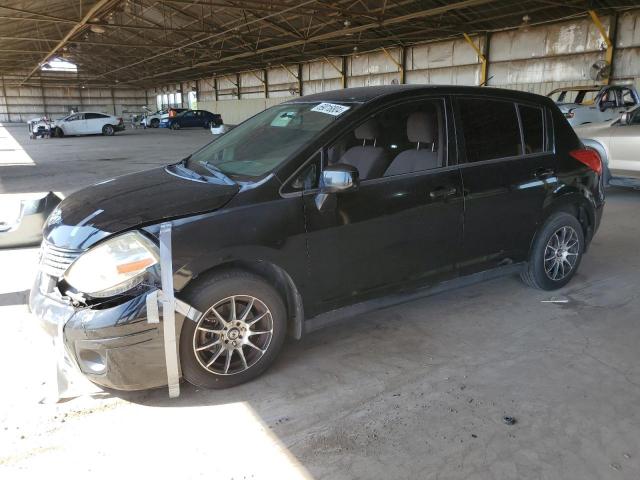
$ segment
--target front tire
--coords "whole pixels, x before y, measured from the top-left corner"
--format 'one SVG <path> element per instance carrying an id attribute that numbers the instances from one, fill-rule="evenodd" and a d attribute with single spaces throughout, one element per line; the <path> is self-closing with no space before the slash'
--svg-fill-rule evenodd
<path id="1" fill-rule="evenodd" d="M 184 320 L 180 338 L 180 355 L 183 378 L 190 383 L 199 387 L 217 389 L 232 387 L 256 378 L 273 363 L 281 349 L 285 339 L 287 326 L 286 309 L 280 294 L 260 277 L 244 271 L 230 271 L 212 275 L 202 280 L 198 286 L 188 294 L 186 300 L 203 313 L 198 322 Z"/>
<path id="2" fill-rule="evenodd" d="M 563 212 L 558 212 L 550 216 L 538 233 L 534 242 L 529 261 L 521 275 L 524 282 L 531 287 L 543 290 L 555 290 L 561 288 L 567 284 L 575 274 L 581 261 L 585 243 L 582 225 L 573 215 Z"/>
<path id="3" fill-rule="evenodd" d="M 158 128 L 160 123 L 159 119 L 152 119 L 150 123 L 151 128 Z"/>
<path id="4" fill-rule="evenodd" d="M 102 129 L 102 134 L 106 136 L 112 136 L 115 134 L 115 130 L 113 126 L 111 125 L 104 125 Z"/>

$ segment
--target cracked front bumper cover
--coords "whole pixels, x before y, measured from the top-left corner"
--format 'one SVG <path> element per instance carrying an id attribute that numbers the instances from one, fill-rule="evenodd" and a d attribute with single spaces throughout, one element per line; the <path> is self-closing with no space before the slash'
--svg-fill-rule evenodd
<path id="1" fill-rule="evenodd" d="M 143 390 L 167 385 L 167 375 L 165 361 L 163 331 L 160 324 L 149 324 L 147 320 L 146 303 L 146 291 L 116 305 L 105 308 L 77 308 L 54 291 L 47 294 L 43 286 L 47 281 L 46 275 L 39 272 L 30 296 L 30 308 L 37 317 L 45 331 L 52 337 L 58 336 L 58 323 L 63 322 L 62 336 L 65 349 L 82 373 L 93 382 L 101 386 L 118 390 Z M 176 315 L 177 322 L 176 331 L 180 332 L 184 316 Z"/>

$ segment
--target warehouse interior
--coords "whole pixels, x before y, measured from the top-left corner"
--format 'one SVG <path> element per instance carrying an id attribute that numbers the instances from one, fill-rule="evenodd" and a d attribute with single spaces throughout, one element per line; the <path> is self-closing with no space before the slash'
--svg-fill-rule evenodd
<path id="1" fill-rule="evenodd" d="M 638 478 L 640 474 L 640 369 L 638 365 L 640 260 L 636 246 L 640 228 L 638 187 L 610 187 L 602 226 L 572 283 L 558 292 L 531 291 L 513 277 L 496 278 L 359 316 L 288 343 L 272 369 L 256 380 L 227 390 L 208 390 L 183 384 L 180 398 L 167 398 L 167 388 L 138 392 L 117 392 L 83 383 L 71 386 L 68 398 L 52 400 L 56 386 L 56 352 L 28 309 L 29 292 L 38 269 L 39 247 L 0 249 L 0 377 L 5 385 L 0 418 L 0 476 L 14 479 L 49 474 L 110 479 L 117 474 L 191 478 L 384 479 Z M 545 94 L 561 87 L 623 85 L 640 89 L 640 8 L 635 0 L 241 0 L 3 0 L 0 5 L 0 201 L 48 191 L 64 198 L 83 188 L 120 176 L 174 163 L 218 138 L 208 129 L 141 128 L 136 119 L 153 112 L 175 108 L 215 112 L 232 128 L 265 109 L 302 96 L 348 88 L 411 84 L 478 86 Z M 113 135 L 31 139 L 27 124 L 34 118 L 58 119 L 85 110 L 123 118 L 125 128 Z"/>

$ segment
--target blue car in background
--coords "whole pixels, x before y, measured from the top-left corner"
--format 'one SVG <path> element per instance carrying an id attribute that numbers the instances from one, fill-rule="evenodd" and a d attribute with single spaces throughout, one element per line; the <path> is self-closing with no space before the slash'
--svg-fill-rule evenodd
<path id="1" fill-rule="evenodd" d="M 215 127 L 220 127 L 223 123 L 222 118 L 220 114 L 216 114 L 203 110 L 188 110 L 173 117 L 161 119 L 160 127 L 176 130 L 181 128 L 196 127 L 206 128 Z"/>

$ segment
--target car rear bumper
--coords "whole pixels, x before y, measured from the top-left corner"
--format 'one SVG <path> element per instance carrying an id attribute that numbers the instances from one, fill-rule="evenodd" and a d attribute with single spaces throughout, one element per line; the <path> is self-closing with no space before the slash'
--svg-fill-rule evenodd
<path id="1" fill-rule="evenodd" d="M 54 292 L 45 293 L 46 275 L 39 273 L 31 291 L 29 304 L 31 311 L 35 314 L 44 330 L 51 336 L 61 338 L 65 353 L 76 367 L 91 381 L 101 386 L 118 390 L 142 390 L 166 385 L 167 379 L 165 362 L 163 333 L 160 324 L 148 324 L 146 312 L 146 292 L 114 306 L 105 308 L 77 308 Z"/>

